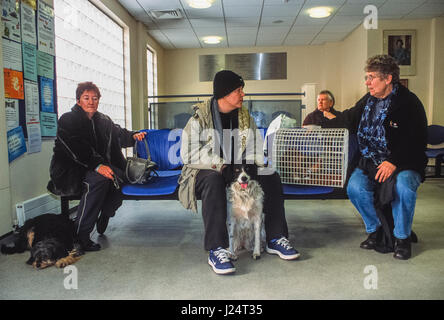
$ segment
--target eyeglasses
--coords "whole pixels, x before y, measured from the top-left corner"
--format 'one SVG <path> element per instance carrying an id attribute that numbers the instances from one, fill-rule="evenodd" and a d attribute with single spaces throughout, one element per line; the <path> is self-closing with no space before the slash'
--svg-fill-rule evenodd
<path id="1" fill-rule="evenodd" d="M 372 82 L 375 78 L 379 78 L 382 76 L 378 75 L 374 75 L 376 76 L 370 75 L 367 76 L 367 74 L 364 78 L 366 82 L 368 81 Z"/>

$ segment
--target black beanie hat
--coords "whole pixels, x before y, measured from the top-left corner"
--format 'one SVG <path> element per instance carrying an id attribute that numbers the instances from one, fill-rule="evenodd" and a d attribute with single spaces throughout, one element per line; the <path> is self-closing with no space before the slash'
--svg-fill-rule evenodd
<path id="1" fill-rule="evenodd" d="M 244 87 L 245 83 L 241 76 L 231 71 L 227 70 L 223 70 L 218 72 L 217 72 L 214 78 L 213 83 L 213 94 L 215 99 L 219 99 L 224 97 L 236 89 L 240 87 Z"/>

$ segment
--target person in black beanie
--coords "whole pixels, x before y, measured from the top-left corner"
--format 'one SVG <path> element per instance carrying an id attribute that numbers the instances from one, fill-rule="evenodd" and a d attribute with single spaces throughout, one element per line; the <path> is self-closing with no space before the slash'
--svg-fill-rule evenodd
<path id="1" fill-rule="evenodd" d="M 254 161 L 258 167 L 263 167 L 264 163 L 262 147 L 263 143 L 262 136 L 257 129 L 254 120 L 250 115 L 247 109 L 242 107 L 245 83 L 241 76 L 229 70 L 222 70 L 215 75 L 213 83 L 213 97 L 206 101 L 192 106 L 193 114 L 184 129 L 182 134 L 181 157 L 184 163 L 179 183 L 179 199 L 185 208 L 197 212 L 197 199 L 202 199 L 202 212 L 205 230 L 204 243 L 205 249 L 209 251 L 208 263 L 217 274 L 230 274 L 235 272 L 235 268 L 230 258 L 229 248 L 229 238 L 226 224 L 227 214 L 227 201 L 226 188 L 230 180 L 231 164 L 236 163 L 240 160 Z M 300 255 L 298 251 L 291 246 L 288 240 L 288 229 L 285 217 L 284 203 L 281 180 L 277 172 L 267 175 L 263 174 L 258 176 L 258 180 L 264 192 L 264 205 L 265 227 L 267 244 L 266 251 L 271 254 L 276 254 L 284 260 L 296 260 Z M 204 135 L 208 139 L 203 139 L 203 132 L 212 134 Z M 260 146 L 257 151 L 253 146 Z"/>

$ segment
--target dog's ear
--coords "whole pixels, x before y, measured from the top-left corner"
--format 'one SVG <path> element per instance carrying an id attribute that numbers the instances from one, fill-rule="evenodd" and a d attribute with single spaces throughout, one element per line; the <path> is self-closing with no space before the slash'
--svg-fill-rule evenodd
<path id="1" fill-rule="evenodd" d="M 250 176 L 251 177 L 257 177 L 258 173 L 258 170 L 256 165 L 254 164 L 249 164 L 245 166 L 245 170 Z"/>

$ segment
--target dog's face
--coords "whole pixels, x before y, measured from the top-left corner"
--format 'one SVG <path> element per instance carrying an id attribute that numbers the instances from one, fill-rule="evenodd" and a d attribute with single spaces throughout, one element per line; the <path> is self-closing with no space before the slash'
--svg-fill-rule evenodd
<path id="1" fill-rule="evenodd" d="M 232 177 L 232 181 L 235 182 L 239 183 L 242 189 L 244 189 L 248 188 L 248 183 L 249 185 L 250 180 L 256 180 L 257 178 L 258 173 L 257 166 L 253 164 L 234 164 L 232 172 L 233 176 Z"/>
<path id="2" fill-rule="evenodd" d="M 32 265 L 38 269 L 42 269 L 54 265 L 58 259 L 67 255 L 66 251 L 61 243 L 53 238 L 49 238 L 35 243 L 31 249 L 31 257 L 27 263 Z"/>

